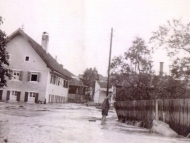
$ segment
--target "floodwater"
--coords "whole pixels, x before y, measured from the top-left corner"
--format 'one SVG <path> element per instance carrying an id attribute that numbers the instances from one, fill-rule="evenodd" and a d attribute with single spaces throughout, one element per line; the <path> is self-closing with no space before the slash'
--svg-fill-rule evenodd
<path id="1" fill-rule="evenodd" d="M 0 143 L 3 143 L 6 138 L 9 143 L 126 143 L 124 142 L 133 143 L 189 143 L 190 140 L 185 138 L 169 138 L 160 136 L 160 135 L 149 133 L 148 130 L 127 125 L 123 123 L 119 123 L 117 120 L 116 114 L 114 110 L 110 110 L 107 120 L 105 125 L 101 125 L 101 110 L 97 109 L 94 107 L 88 107 L 84 105 L 78 104 L 45 104 L 47 105 L 39 104 L 15 103 L 4 103 L 0 102 Z"/>

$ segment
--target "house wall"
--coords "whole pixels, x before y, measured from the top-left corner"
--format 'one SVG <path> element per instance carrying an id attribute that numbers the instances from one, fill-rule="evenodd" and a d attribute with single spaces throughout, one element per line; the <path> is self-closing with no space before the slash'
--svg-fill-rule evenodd
<path id="1" fill-rule="evenodd" d="M 100 91 L 99 94 L 99 98 L 98 103 L 102 103 L 106 97 L 106 91 Z M 110 95 L 112 95 L 112 93 L 107 94 Z"/>
<path id="2" fill-rule="evenodd" d="M 99 103 L 99 99 L 100 91 L 99 92 L 100 86 L 96 80 L 95 85 L 95 92 L 93 97 L 94 101 L 94 103 Z"/>
<path id="3" fill-rule="evenodd" d="M 66 102 L 68 98 L 68 88 L 66 88 L 62 86 L 58 86 L 53 84 L 49 84 L 49 90 L 48 91 L 49 95 L 56 95 L 60 97 L 64 97 L 64 102 Z"/>
<path id="4" fill-rule="evenodd" d="M 104 91 L 100 91 L 100 95 L 99 98 L 98 103 L 102 103 L 106 97 L 106 92 Z"/>
<path id="5" fill-rule="evenodd" d="M 49 71 L 45 63 L 41 58 L 30 45 L 21 35 L 18 35 L 10 41 L 7 45 L 7 47 L 6 49 L 10 55 L 9 66 L 8 68 L 15 70 L 18 70 L 23 72 L 22 79 L 22 81 L 16 80 L 7 80 L 7 85 L 9 86 L 5 87 L 5 88 L 3 92 L 3 100 L 6 100 L 7 90 L 14 90 L 19 91 L 21 92 L 20 101 L 24 101 L 25 93 L 26 92 L 37 92 L 39 95 L 39 100 L 44 100 L 45 98 L 47 82 L 47 79 Z M 39 82 L 35 81 L 28 81 L 28 71 L 31 72 L 40 72 L 40 78 Z M 26 56 L 29 56 L 29 61 L 25 61 Z"/>
<path id="6" fill-rule="evenodd" d="M 96 80 L 95 87 L 94 102 L 95 103 L 102 103 L 104 100 L 106 96 L 107 89 L 105 88 L 101 88 L 97 81 Z M 109 90 L 109 94 L 107 95 L 112 95 L 112 91 L 113 91 L 110 87 Z"/>

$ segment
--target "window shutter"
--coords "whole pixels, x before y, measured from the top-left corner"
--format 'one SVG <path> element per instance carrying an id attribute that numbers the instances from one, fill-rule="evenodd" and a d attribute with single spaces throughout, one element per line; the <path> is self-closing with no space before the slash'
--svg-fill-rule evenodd
<path id="1" fill-rule="evenodd" d="M 39 72 L 38 74 L 37 81 L 40 82 L 41 73 Z"/>
<path id="2" fill-rule="evenodd" d="M 36 92 L 35 103 L 38 103 L 38 98 L 39 94 L 37 93 Z"/>
<path id="3" fill-rule="evenodd" d="M 28 92 L 25 92 L 25 97 L 24 102 L 27 102 L 28 100 Z"/>
<path id="4" fill-rule="evenodd" d="M 51 73 L 50 75 L 51 79 L 50 77 L 50 83 L 52 83 L 53 79 L 53 77 Z"/>
<path id="5" fill-rule="evenodd" d="M 20 73 L 19 80 L 22 81 L 23 71 L 20 71 Z"/>
<path id="6" fill-rule="evenodd" d="M 20 98 L 21 92 L 18 92 L 17 97 L 17 101 L 20 101 Z"/>
<path id="7" fill-rule="evenodd" d="M 13 75 L 13 70 L 9 70 L 9 74 L 10 74 L 9 80 L 11 80 Z"/>
<path id="8" fill-rule="evenodd" d="M 31 72 L 28 72 L 28 81 L 30 81 Z"/>
<path id="9" fill-rule="evenodd" d="M 3 90 L 0 90 L 0 100 L 2 100 Z"/>
<path id="10" fill-rule="evenodd" d="M 9 100 L 10 98 L 10 91 L 8 89 L 7 94 L 6 100 Z"/>

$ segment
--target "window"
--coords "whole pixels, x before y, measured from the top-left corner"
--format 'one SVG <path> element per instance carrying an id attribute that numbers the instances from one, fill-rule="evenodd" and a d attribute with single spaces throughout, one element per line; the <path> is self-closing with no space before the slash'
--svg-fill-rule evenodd
<path id="1" fill-rule="evenodd" d="M 58 86 L 63 86 L 63 79 L 62 78 L 58 78 Z"/>
<path id="2" fill-rule="evenodd" d="M 29 61 L 29 56 L 26 56 L 25 61 Z"/>
<path id="3" fill-rule="evenodd" d="M 52 73 L 51 76 L 50 83 L 53 84 L 54 82 L 54 75 Z"/>
<path id="4" fill-rule="evenodd" d="M 60 83 L 60 78 L 58 76 L 58 80 L 57 84 L 59 87 Z"/>
<path id="5" fill-rule="evenodd" d="M 19 80 L 20 75 L 20 71 L 13 71 L 13 79 Z"/>
<path id="6" fill-rule="evenodd" d="M 28 72 L 28 81 L 34 81 L 39 82 L 40 77 L 40 73 L 38 72 Z"/>
<path id="7" fill-rule="evenodd" d="M 66 87 L 67 89 L 68 85 L 68 81 L 65 81 L 64 79 L 53 74 L 51 74 L 50 83 L 56 85 L 63 87 Z"/>
<path id="8" fill-rule="evenodd" d="M 11 76 L 11 77 L 8 78 L 11 80 L 22 80 L 22 74 L 23 72 L 22 71 L 14 70 L 10 70 L 9 72 Z"/>
<path id="9" fill-rule="evenodd" d="M 36 97 L 36 93 L 33 92 L 29 92 L 29 97 Z"/>
<path id="10" fill-rule="evenodd" d="M 50 82 L 51 84 L 55 84 L 56 86 L 58 78 L 56 75 L 52 74 L 51 73 L 51 78 Z"/>
<path id="11" fill-rule="evenodd" d="M 19 91 L 11 91 L 11 92 L 13 96 L 17 96 L 18 92 Z"/>
<path id="12" fill-rule="evenodd" d="M 31 81 L 37 81 L 37 79 L 38 75 L 33 73 L 32 75 L 31 73 Z"/>
<path id="13" fill-rule="evenodd" d="M 68 81 L 64 80 L 64 84 L 63 87 L 68 88 Z"/>

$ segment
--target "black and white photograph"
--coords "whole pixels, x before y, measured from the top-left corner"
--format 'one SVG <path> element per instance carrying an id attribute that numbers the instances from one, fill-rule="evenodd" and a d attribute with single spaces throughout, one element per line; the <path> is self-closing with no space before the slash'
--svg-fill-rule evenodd
<path id="1" fill-rule="evenodd" d="M 0 0 L 0 143 L 190 143 L 190 0 Z"/>

